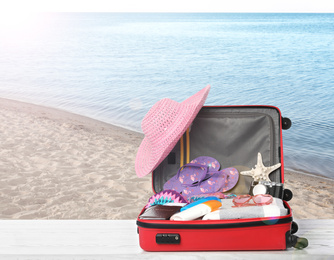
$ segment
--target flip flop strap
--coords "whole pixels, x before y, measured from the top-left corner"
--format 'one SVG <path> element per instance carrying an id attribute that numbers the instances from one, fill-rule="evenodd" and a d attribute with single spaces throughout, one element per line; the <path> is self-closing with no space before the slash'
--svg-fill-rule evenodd
<path id="1" fill-rule="evenodd" d="M 177 173 L 177 177 L 175 178 L 179 179 L 179 177 L 183 168 L 191 166 L 191 167 L 206 168 L 205 174 L 204 172 L 203 175 L 200 179 L 199 181 L 203 181 L 205 178 L 209 170 L 209 167 L 206 165 L 204 165 L 196 163 L 189 163 L 187 164 L 186 164 L 180 167 Z M 191 184 L 182 184 L 182 186 L 188 186 L 193 184 L 193 183 Z"/>
<path id="2" fill-rule="evenodd" d="M 199 186 L 201 183 L 209 179 L 216 174 L 217 174 L 221 171 L 213 171 L 209 173 L 213 174 L 211 175 L 207 178 L 204 177 L 204 178 L 199 181 L 188 185 L 189 184 L 184 184 L 181 186 L 194 187 Z M 227 176 L 224 176 L 224 180 L 226 177 Z"/>

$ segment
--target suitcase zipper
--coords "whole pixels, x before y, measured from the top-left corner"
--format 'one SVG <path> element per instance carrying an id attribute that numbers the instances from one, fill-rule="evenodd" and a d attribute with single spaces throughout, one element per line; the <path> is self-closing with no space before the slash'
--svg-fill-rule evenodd
<path id="1" fill-rule="evenodd" d="M 138 220 L 137 221 L 137 226 L 140 227 L 144 228 L 163 229 L 217 229 L 238 228 L 253 227 L 273 225 L 284 224 L 293 222 L 292 221 L 292 217 L 285 217 L 287 218 L 273 219 L 263 220 L 259 221 L 247 222 L 232 223 L 216 224 L 184 224 L 186 223 L 178 224 L 171 224 L 168 220 L 169 224 L 158 223 L 154 223 L 142 222 Z"/>

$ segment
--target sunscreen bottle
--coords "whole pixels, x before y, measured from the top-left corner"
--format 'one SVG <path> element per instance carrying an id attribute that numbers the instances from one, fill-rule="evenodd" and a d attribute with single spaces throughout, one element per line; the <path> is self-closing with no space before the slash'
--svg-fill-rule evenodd
<path id="1" fill-rule="evenodd" d="M 204 198 L 203 198 L 189 204 L 181 208 L 180 211 L 183 211 L 187 209 L 207 201 L 213 200 L 222 201 L 219 198 L 212 196 Z"/>
<path id="2" fill-rule="evenodd" d="M 222 205 L 223 204 L 219 201 L 215 200 L 210 200 L 197 205 L 175 214 L 171 216 L 170 220 L 179 221 L 193 220 L 198 218 L 213 211 L 218 210 Z"/>

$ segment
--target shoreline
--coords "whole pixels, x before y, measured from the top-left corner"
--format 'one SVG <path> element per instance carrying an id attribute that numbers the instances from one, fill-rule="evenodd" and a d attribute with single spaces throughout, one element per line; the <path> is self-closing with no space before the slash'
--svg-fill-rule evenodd
<path id="1" fill-rule="evenodd" d="M 301 170 L 297 170 L 286 168 L 285 167 L 285 172 L 293 173 L 305 176 L 308 176 L 313 178 L 317 178 L 321 179 L 325 181 L 329 181 L 334 183 L 334 179 L 332 179 L 329 177 L 325 176 L 315 173 L 308 172 Z"/>
<path id="2" fill-rule="evenodd" d="M 2 122 L 0 132 L 4 140 L 0 145 L 0 219 L 135 219 L 149 198 L 153 194 L 150 175 L 143 178 L 138 178 L 134 170 L 134 162 L 137 151 L 143 137 L 143 134 L 90 118 L 61 110 L 7 99 L 0 98 L 0 118 Z M 334 180 L 321 176 L 289 170 L 285 170 L 285 187 L 293 190 L 294 196 L 290 203 L 295 218 L 334 218 L 333 197 Z"/>
<path id="3" fill-rule="evenodd" d="M 112 124 L 99 120 L 82 115 L 71 112 L 57 108 L 49 107 L 26 102 L 22 101 L 9 99 L 0 97 L 0 110 L 5 109 L 13 111 L 30 113 L 31 114 L 38 117 L 48 117 L 52 120 L 59 121 L 57 122 L 69 121 L 72 123 L 78 123 L 78 127 L 82 125 L 86 128 L 90 130 L 99 131 L 107 129 L 112 129 L 117 131 L 121 131 L 132 134 L 137 135 L 143 138 L 144 135 L 140 132 L 123 127 Z"/>

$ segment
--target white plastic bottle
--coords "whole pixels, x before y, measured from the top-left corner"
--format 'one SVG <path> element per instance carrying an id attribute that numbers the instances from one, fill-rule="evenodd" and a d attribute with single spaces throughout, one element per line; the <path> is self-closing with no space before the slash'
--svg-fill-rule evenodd
<path id="1" fill-rule="evenodd" d="M 178 221 L 182 221 L 193 220 L 203 216 L 211 212 L 219 209 L 222 205 L 223 204 L 219 201 L 215 200 L 211 200 L 202 203 L 198 205 L 192 207 L 181 212 L 179 212 L 171 216 L 170 220 Z"/>

